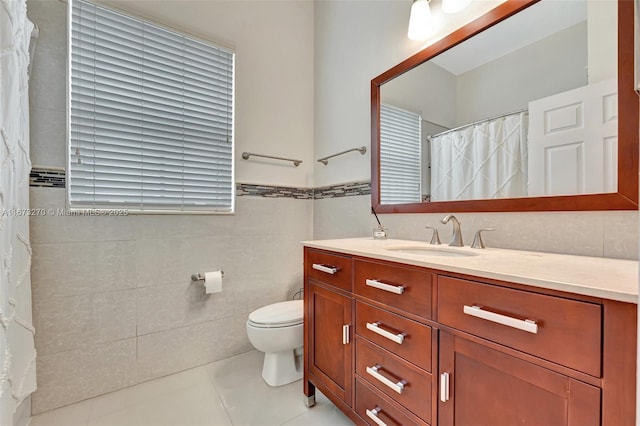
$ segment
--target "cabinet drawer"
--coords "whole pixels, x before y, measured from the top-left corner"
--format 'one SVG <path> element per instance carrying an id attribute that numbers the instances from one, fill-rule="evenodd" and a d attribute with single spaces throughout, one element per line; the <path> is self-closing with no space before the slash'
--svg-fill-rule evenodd
<path id="1" fill-rule="evenodd" d="M 412 415 L 405 410 L 362 382 L 356 378 L 355 391 L 356 392 L 355 401 L 356 413 L 368 424 L 374 426 L 380 426 L 385 425 L 389 426 L 410 425 L 417 425 L 426 426 L 428 425 Z M 371 418 L 376 417 L 377 421 Z"/>
<path id="2" fill-rule="evenodd" d="M 360 260 L 356 260 L 354 268 L 354 292 L 358 295 L 377 301 L 401 310 L 427 318 L 431 318 L 432 290 L 432 274 L 426 271 Z"/>
<path id="3" fill-rule="evenodd" d="M 428 423 L 431 419 L 431 375 L 396 356 L 386 351 L 376 347 L 357 336 L 356 341 L 356 373 L 375 388 L 414 413 Z"/>
<path id="4" fill-rule="evenodd" d="M 341 256 L 336 254 L 310 249 L 305 249 L 305 273 L 307 277 L 325 283 L 330 284 L 348 291 L 352 291 L 352 258 L 347 256 Z"/>
<path id="5" fill-rule="evenodd" d="M 600 305 L 566 299 L 442 276 L 438 276 L 438 322 L 510 347 L 586 373 L 597 377 L 601 376 L 601 335 L 602 309 Z"/>
<path id="6" fill-rule="evenodd" d="M 400 316 L 358 301 L 356 305 L 356 333 L 425 370 L 431 372 L 431 328 L 427 326 Z"/>

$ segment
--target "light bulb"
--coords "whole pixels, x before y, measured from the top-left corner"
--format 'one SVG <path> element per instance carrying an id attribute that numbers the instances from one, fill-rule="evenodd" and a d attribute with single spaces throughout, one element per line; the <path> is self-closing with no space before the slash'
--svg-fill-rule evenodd
<path id="1" fill-rule="evenodd" d="M 408 32 L 408 38 L 412 40 L 423 40 L 430 34 L 433 29 L 433 25 L 431 12 L 428 0 L 414 0 L 411 8 Z"/>
<path id="2" fill-rule="evenodd" d="M 443 0 L 442 5 L 442 11 L 449 14 L 458 12 L 466 8 L 471 2 L 471 0 Z"/>

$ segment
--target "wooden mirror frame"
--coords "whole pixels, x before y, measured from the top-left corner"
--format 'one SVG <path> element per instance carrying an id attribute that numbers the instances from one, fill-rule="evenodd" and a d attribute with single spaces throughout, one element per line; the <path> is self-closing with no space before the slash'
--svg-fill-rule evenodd
<path id="1" fill-rule="evenodd" d="M 581 211 L 610 210 L 638 210 L 638 174 L 639 100 L 634 90 L 634 0 L 618 0 L 618 193 L 610 193 L 564 196 L 555 196 L 453 201 L 412 203 L 402 204 L 380 204 L 380 86 L 464 41 L 538 2 L 540 0 L 508 0 L 482 16 L 415 54 L 372 80 L 371 85 L 371 162 L 372 205 L 378 213 L 482 212 L 529 211 Z"/>

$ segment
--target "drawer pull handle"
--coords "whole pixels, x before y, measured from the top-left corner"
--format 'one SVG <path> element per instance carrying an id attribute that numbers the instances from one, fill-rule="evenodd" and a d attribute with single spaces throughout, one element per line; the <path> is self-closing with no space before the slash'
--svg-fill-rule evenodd
<path id="1" fill-rule="evenodd" d="M 312 266 L 313 269 L 333 275 L 339 271 L 339 268 L 331 266 L 328 266 L 320 264 L 315 264 L 315 262 Z"/>
<path id="2" fill-rule="evenodd" d="M 522 320 L 492 312 L 484 310 L 479 306 L 475 305 L 472 306 L 464 305 L 463 310 L 465 314 L 514 328 L 525 331 L 530 333 L 537 334 L 538 330 L 538 326 L 534 320 Z"/>
<path id="3" fill-rule="evenodd" d="M 450 396 L 450 392 L 449 385 L 450 377 L 449 373 L 445 372 L 440 375 L 440 398 L 441 402 L 446 402 L 448 401 Z"/>
<path id="4" fill-rule="evenodd" d="M 366 279 L 365 283 L 368 286 L 383 290 L 389 292 L 396 294 L 403 294 L 405 287 L 403 286 L 396 286 L 384 283 L 377 280 Z"/>
<path id="5" fill-rule="evenodd" d="M 366 322 L 366 328 L 373 332 L 394 342 L 398 344 L 402 344 L 405 337 L 405 333 L 394 334 L 381 328 L 379 322 L 371 323 Z"/>
<path id="6" fill-rule="evenodd" d="M 366 367 L 366 372 L 373 377 L 385 385 L 399 394 L 401 394 L 404 389 L 406 382 L 403 380 L 396 382 L 394 382 L 382 375 L 379 371 L 382 367 L 376 364 L 372 367 Z"/>
<path id="7" fill-rule="evenodd" d="M 347 324 L 348 325 L 343 325 L 342 329 L 343 335 L 342 341 L 343 345 L 344 345 L 348 344 L 350 340 L 349 337 L 349 330 L 350 326 Z"/>
<path id="8" fill-rule="evenodd" d="M 370 418 L 379 426 L 387 426 L 387 424 L 378 417 L 378 413 L 383 410 L 379 407 L 376 407 L 372 410 L 366 409 L 366 415 Z"/>

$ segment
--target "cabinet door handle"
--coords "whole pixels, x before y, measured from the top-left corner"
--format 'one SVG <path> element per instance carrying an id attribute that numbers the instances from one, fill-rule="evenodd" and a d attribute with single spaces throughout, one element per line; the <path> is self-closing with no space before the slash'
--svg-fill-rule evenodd
<path id="1" fill-rule="evenodd" d="M 381 420 L 378 416 L 378 413 L 383 410 L 379 407 L 376 407 L 372 410 L 366 409 L 366 415 L 371 419 L 379 426 L 387 426 L 385 422 Z"/>
<path id="2" fill-rule="evenodd" d="M 386 338 L 396 343 L 401 344 L 403 343 L 405 337 L 404 333 L 394 334 L 381 328 L 379 322 L 371 323 L 366 322 L 366 328 L 381 336 Z"/>
<path id="3" fill-rule="evenodd" d="M 365 285 L 379 289 L 396 294 L 403 294 L 405 287 L 403 286 L 397 286 L 391 285 L 377 280 L 367 279 L 365 281 Z"/>
<path id="4" fill-rule="evenodd" d="M 315 263 L 311 265 L 313 269 L 327 273 L 332 275 L 338 272 L 339 268 L 331 266 L 328 266 L 320 264 L 315 264 Z"/>
<path id="5" fill-rule="evenodd" d="M 480 306 L 474 305 L 472 306 L 464 305 L 463 312 L 468 315 L 483 319 L 500 324 L 535 334 L 538 332 L 538 326 L 535 321 L 526 319 L 527 320 L 522 320 L 504 315 L 484 310 Z"/>
<path id="6" fill-rule="evenodd" d="M 406 382 L 403 380 L 396 382 L 394 382 L 382 375 L 379 371 L 382 367 L 376 364 L 372 367 L 366 367 L 366 372 L 373 377 L 379 381 L 399 394 L 403 392 Z"/>
<path id="7" fill-rule="evenodd" d="M 347 324 L 348 325 L 343 325 L 342 329 L 343 335 L 343 343 L 344 345 L 348 344 L 350 340 L 349 335 L 349 330 L 350 326 Z"/>
<path id="8" fill-rule="evenodd" d="M 443 402 L 447 402 L 449 399 L 449 383 L 450 377 L 449 373 L 445 372 L 440 375 L 440 400 Z"/>

